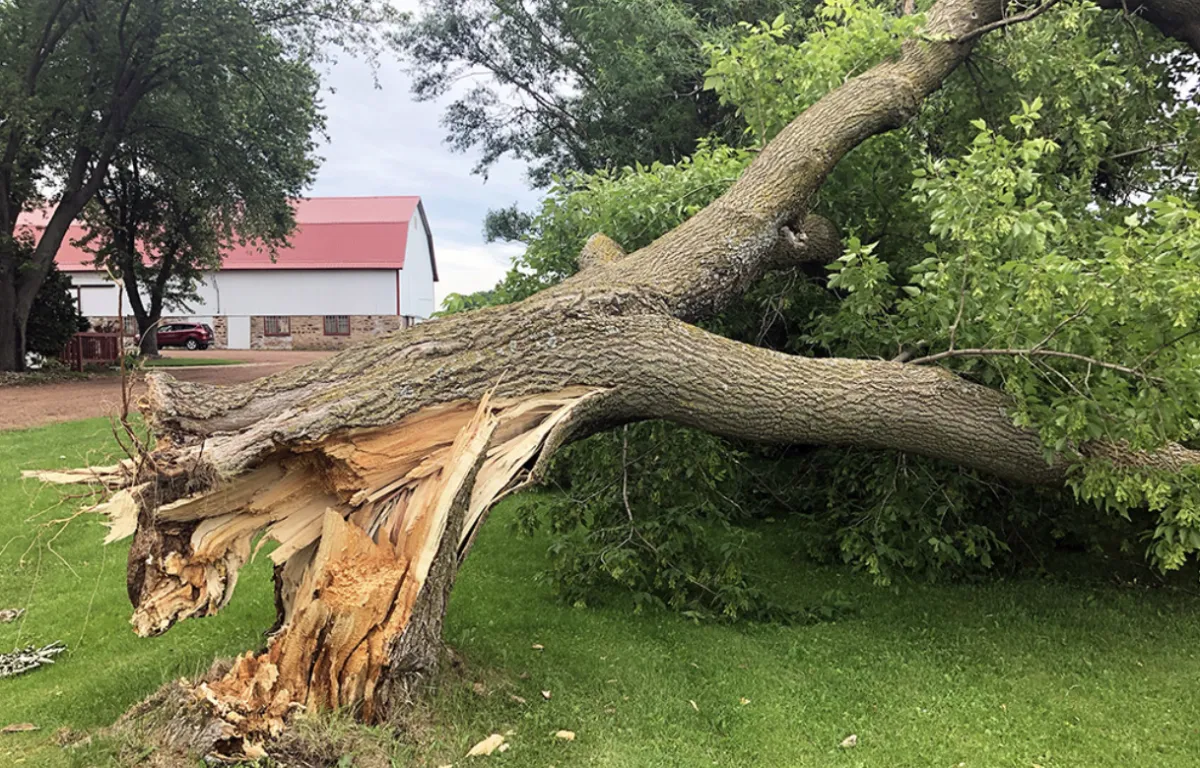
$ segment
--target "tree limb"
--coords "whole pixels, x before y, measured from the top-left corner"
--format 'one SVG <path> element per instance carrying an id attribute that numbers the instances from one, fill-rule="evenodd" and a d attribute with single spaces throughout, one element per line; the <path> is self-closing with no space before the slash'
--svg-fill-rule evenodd
<path id="1" fill-rule="evenodd" d="M 1062 0 L 1048 0 L 1026 12 L 1018 15 L 1004 18 L 989 24 L 984 25 L 958 38 L 956 42 L 963 43 L 971 42 L 988 33 L 1011 25 L 1029 21 L 1039 16 L 1057 5 Z"/>
<path id="2" fill-rule="evenodd" d="M 1162 34 L 1186 42 L 1195 52 L 1200 53 L 1200 0 L 1135 0 L 1128 3 L 1133 14 L 1141 17 L 1158 28 Z M 1099 7 L 1108 9 L 1125 11 L 1126 0 L 1098 0 Z"/>
<path id="3" fill-rule="evenodd" d="M 980 348 L 949 350 L 909 361 L 909 365 L 924 365 L 947 359 L 965 357 L 1011 356 L 1016 357 L 1045 357 L 1067 359 L 1122 373 L 1131 376 L 1144 377 L 1143 373 L 1138 369 L 1112 363 L 1083 355 L 1032 347 L 1023 349 L 1009 348 Z"/>
<path id="4" fill-rule="evenodd" d="M 1004 18 L 1002 0 L 939 0 L 929 12 L 924 38 L 905 42 L 899 55 L 835 88 L 786 127 L 721 197 L 676 229 L 626 258 L 599 264 L 520 303 L 442 318 L 252 384 L 223 388 L 180 382 L 160 374 L 148 376 L 147 416 L 162 441 L 152 460 L 138 464 L 138 527 L 127 575 L 138 631 L 151 635 L 188 616 L 210 615 L 225 604 L 256 532 L 267 529 L 278 539 L 286 620 L 264 653 L 243 655 L 232 670 L 191 688 L 217 727 L 203 729 L 205 739 L 225 742 L 225 754 L 246 754 L 279 731 L 295 706 L 354 708 L 373 718 L 406 698 L 412 678 L 429 672 L 455 567 L 491 503 L 543 469 L 554 448 L 594 431 L 643 419 L 666 419 L 726 436 L 769 442 L 891 449 L 955 462 L 1014 481 L 1059 485 L 1080 456 L 1100 456 L 1118 465 L 1171 470 L 1200 463 L 1200 454 L 1175 445 L 1150 454 L 1099 441 L 1049 462 L 1038 433 L 1014 425 L 1007 396 L 938 368 L 895 362 L 795 357 L 732 341 L 687 323 L 716 313 L 776 265 L 829 257 L 839 249 L 833 224 L 807 214 L 815 195 L 840 159 L 871 136 L 902 126 L 971 51 L 971 41 Z M 916 359 L 919 364 L 967 354 L 1063 357 L 1139 375 L 1136 370 L 1038 347 L 1025 350 L 960 350 Z"/>

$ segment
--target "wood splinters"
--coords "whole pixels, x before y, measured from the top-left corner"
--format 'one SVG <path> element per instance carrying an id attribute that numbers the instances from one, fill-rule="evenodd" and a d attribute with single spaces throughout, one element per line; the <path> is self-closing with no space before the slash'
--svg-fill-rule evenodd
<path id="1" fill-rule="evenodd" d="M 486 396 L 469 411 L 461 407 L 439 409 L 439 420 L 423 415 L 392 428 L 335 439 L 329 452 L 339 483 L 357 476 L 360 487 L 341 490 L 348 499 L 362 501 L 358 509 L 328 507 L 316 517 L 311 504 L 293 501 L 299 510 L 272 523 L 267 534 L 281 541 L 277 587 L 283 623 L 262 654 L 244 654 L 222 679 L 203 685 L 199 693 L 225 723 L 229 745 L 256 744 L 280 731 L 294 707 L 319 708 L 356 707 L 369 721 L 386 711 L 387 702 L 379 700 L 380 681 L 394 663 L 393 654 L 413 619 L 446 537 L 453 537 L 449 556 L 456 561 L 460 545 L 476 530 L 487 508 L 510 487 L 523 468 L 535 459 L 549 432 L 594 390 L 577 390 L 494 404 Z M 246 523 L 213 517 L 208 542 L 231 539 L 214 533 L 229 526 L 241 532 Z M 456 428 L 449 443 L 444 420 Z M 274 512 L 260 512 L 257 519 L 278 517 Z M 318 443 L 305 448 L 311 452 L 325 452 Z M 319 520 L 319 531 L 309 537 L 314 520 Z M 399 461 L 389 464 L 388 452 Z M 410 430 L 418 422 L 424 429 Z"/>
<path id="2" fill-rule="evenodd" d="M 387 712 L 390 676 L 409 674 L 401 647 L 410 627 L 441 626 L 440 603 L 421 600 L 431 577 L 446 586 L 493 503 L 521 484 L 554 430 L 582 403 L 602 391 L 579 387 L 518 399 L 450 403 L 421 410 L 388 427 L 343 433 L 275 455 L 258 467 L 154 510 L 150 553 L 141 555 L 141 579 L 131 622 L 139 636 L 160 634 L 181 619 L 213 615 L 230 601 L 241 567 L 269 541 L 278 545 L 269 554 L 276 565 L 278 625 L 264 652 L 240 656 L 227 674 L 189 689 L 218 718 L 224 757 L 251 755 L 280 733 L 296 708 L 355 708 L 369 721 Z M 111 517 L 110 540 L 126 536 L 136 527 L 145 484 L 121 488 L 94 509 Z M 62 481 L 83 482 L 84 473 L 59 473 Z"/>
<path id="3" fill-rule="evenodd" d="M 20 473 L 23 479 L 32 479 L 51 484 L 75 484 L 98 485 L 113 489 L 125 487 L 136 473 L 136 463 L 128 459 L 114 465 L 100 466 L 69 470 L 24 470 Z"/>

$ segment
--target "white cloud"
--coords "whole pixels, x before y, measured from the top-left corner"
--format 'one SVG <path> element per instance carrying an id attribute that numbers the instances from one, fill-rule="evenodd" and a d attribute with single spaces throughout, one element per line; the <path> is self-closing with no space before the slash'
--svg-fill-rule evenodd
<path id="1" fill-rule="evenodd" d="M 488 181 L 470 173 L 477 158 L 453 152 L 442 142 L 446 132 L 440 123 L 442 104 L 414 102 L 409 89 L 409 79 L 396 62 L 382 61 L 376 87 L 367 63 L 343 57 L 326 76 L 326 83 L 332 90 L 324 95 L 330 141 L 320 150 L 325 159 L 311 194 L 319 196 L 384 195 L 418 194 L 423 198 L 435 243 L 440 279 L 436 292 L 439 303 L 447 293 L 466 293 L 489 288 L 504 276 L 512 256 L 520 252 L 519 245 L 483 243 L 482 221 L 487 210 L 516 203 L 528 210 L 536 205 L 539 195 L 525 185 L 523 165 L 508 160 L 490 170 Z"/>
<path id="2" fill-rule="evenodd" d="M 435 286 L 436 301 L 440 305 L 448 293 L 469 293 L 492 288 L 508 271 L 512 257 L 520 253 L 523 246 L 511 244 L 490 244 L 466 243 L 450 240 L 443 240 L 435 243 L 437 261 L 440 279 Z"/>

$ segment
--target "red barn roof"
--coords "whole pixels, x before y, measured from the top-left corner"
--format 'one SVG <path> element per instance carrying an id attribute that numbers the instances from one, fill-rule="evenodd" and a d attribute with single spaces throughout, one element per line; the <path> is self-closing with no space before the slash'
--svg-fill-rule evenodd
<path id="1" fill-rule="evenodd" d="M 253 245 L 231 247 L 224 256 L 222 270 L 277 269 L 403 269 L 410 225 L 415 215 L 420 217 L 431 255 L 434 281 L 438 279 L 431 232 L 420 198 L 416 196 L 395 196 L 391 197 L 332 197 L 302 199 L 295 204 L 297 227 L 291 238 L 291 247 L 279 250 L 273 263 L 269 253 Z M 93 255 L 74 245 L 84 234 L 84 228 L 77 224 L 72 226 L 56 257 L 56 264 L 64 271 L 92 271 Z M 48 219 L 48 212 L 37 212 L 20 218 L 18 225 L 40 230 Z"/>

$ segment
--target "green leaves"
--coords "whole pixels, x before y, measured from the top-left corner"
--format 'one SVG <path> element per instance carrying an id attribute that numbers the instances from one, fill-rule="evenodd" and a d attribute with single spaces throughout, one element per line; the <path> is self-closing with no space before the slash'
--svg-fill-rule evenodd
<path id="1" fill-rule="evenodd" d="M 742 24 L 743 36 L 733 44 L 716 43 L 705 46 L 711 61 L 704 87 L 717 92 L 721 103 L 735 108 L 758 143 L 765 143 L 809 105 L 849 77 L 898 52 L 903 41 L 913 34 L 923 17 L 919 14 L 897 17 L 891 7 L 849 0 L 828 0 L 816 9 L 815 17 L 793 27 L 782 13 L 771 23 Z"/>
<path id="2" fill-rule="evenodd" d="M 256 21 L 276 7 L 272 2 L 248 11 L 243 5 L 211 2 L 201 10 L 178 10 L 162 22 L 170 29 L 163 44 L 205 54 L 169 73 L 169 80 L 147 94 L 129 119 L 128 134 L 113 157 L 95 201 L 85 212 L 91 233 L 84 243 L 115 275 L 135 277 L 150 302 L 148 306 L 131 294 L 132 309 L 145 329 L 162 314 L 186 305 L 203 270 L 218 268 L 222 251 L 234 242 L 252 241 L 272 252 L 284 245 L 294 226 L 292 203 L 312 182 L 317 166 L 316 139 L 325 124 L 318 102 L 319 78 L 306 55 L 293 50 L 360 24 L 358 11 L 372 17 L 367 4 L 348 3 L 335 10 L 317 0 L 290 6 L 286 17 L 274 23 Z"/>
<path id="3" fill-rule="evenodd" d="M 1040 108 L 1044 105 L 1040 96 L 1039 96 L 1034 99 L 1032 104 L 1022 99 L 1021 102 L 1021 112 L 1010 116 L 1009 119 L 1011 123 L 1022 131 L 1025 136 L 1029 136 L 1034 129 L 1035 125 L 1041 118 Z M 980 131 L 985 130 L 985 127 L 980 127 Z"/>
<path id="4" fill-rule="evenodd" d="M 1200 441 L 1200 264 L 1194 159 L 1200 152 L 1200 120 L 1190 66 L 1163 41 L 1088 3 L 1067 2 L 1042 17 L 981 41 L 971 58 L 903 129 L 865 141 L 839 163 L 811 205 L 841 228 L 847 251 L 819 277 L 776 273 L 707 326 L 731 337 L 796 354 L 907 360 L 952 349 L 1010 350 L 1011 354 L 943 360 L 954 373 L 1008 393 L 1014 422 L 1040 433 L 1048 462 L 1087 459 L 1066 493 L 1009 488 L 932 461 L 852 450 L 779 457 L 755 450 L 739 463 L 702 441 L 630 431 L 630 452 L 652 451 L 661 474 L 631 495 L 638 517 L 666 508 L 654 524 L 684 562 L 723 562 L 688 516 L 722 494 L 745 509 L 795 515 L 812 529 L 813 553 L 868 570 L 884 583 L 912 574 L 961 578 L 1012 565 L 1066 537 L 1089 545 L 1116 540 L 1143 550 L 1161 567 L 1176 567 L 1197 554 L 1200 493 L 1192 473 L 1150 476 L 1101 461 L 1091 451 L 1108 442 L 1151 450 L 1173 441 Z M 760 146 L 834 86 L 893 54 L 917 33 L 920 17 L 896 18 L 893 5 L 837 0 L 823 4 L 811 20 L 791 16 L 744 24 L 705 48 L 709 63 L 701 85 L 743 121 L 726 141 Z M 454 300 L 455 308 L 520 298 L 575 271 L 574 256 L 590 234 L 601 230 L 632 251 L 686 218 L 726 188 L 753 154 L 714 140 L 702 144 L 691 160 L 645 164 L 558 179 L 527 232 L 529 249 L 496 292 Z M 583 452 L 563 463 L 599 491 L 603 471 L 609 486 L 556 544 L 556 579 L 578 600 L 598 584 L 619 583 L 643 596 L 643 605 L 704 600 L 698 588 L 679 599 L 680 569 L 625 540 L 624 506 L 611 489 L 616 458 L 611 443 L 606 456 Z M 728 472 L 755 470 L 755 489 L 732 484 L 691 487 L 696 467 L 723 464 Z M 601 546 L 613 548 L 608 572 L 583 556 Z M 778 469 L 778 483 L 758 471 L 759 459 Z M 726 571 L 694 567 L 702 582 Z M 1077 355 L 1081 360 L 1038 356 L 1035 350 Z M 736 532 L 719 529 L 718 539 L 737 544 Z M 1111 371 L 1088 360 L 1120 364 L 1130 371 Z"/>
<path id="5" fill-rule="evenodd" d="M 1041 99 L 1034 99 L 1009 121 L 1022 138 L 1012 139 L 975 120 L 979 132 L 962 158 L 934 158 L 913 180 L 914 199 L 928 216 L 935 243 L 924 244 L 929 256 L 909 267 L 909 281 L 898 298 L 882 272 L 856 243 L 828 287 L 846 292 L 835 315 L 821 321 L 819 338 L 833 346 L 839 334 L 901 347 L 1010 349 L 1012 355 L 957 359 L 948 363 L 961 373 L 1002 388 L 1013 398 L 1013 417 L 1017 424 L 1037 430 L 1053 454 L 1073 455 L 1092 442 L 1120 443 L 1143 451 L 1194 438 L 1199 417 L 1200 311 L 1200 213 L 1182 198 L 1168 194 L 1136 206 L 1105 210 L 1049 174 L 1061 147 L 1036 132 Z M 1195 550 L 1190 525 L 1200 494 L 1192 473 L 1153 476 L 1101 462 L 1089 462 L 1086 471 L 1071 481 L 1078 498 L 1127 515 L 1142 507 L 1161 515 L 1147 555 L 1162 568 L 1176 568 Z M 1045 349 L 1079 355 L 1083 361 L 1049 359 L 1022 353 Z M 1104 369 L 1086 359 L 1121 364 L 1136 371 L 1132 374 Z"/>
<path id="6" fill-rule="evenodd" d="M 708 57 L 700 45 L 706 41 L 724 39 L 744 22 L 778 15 L 773 28 L 781 35 L 787 27 L 784 12 L 795 5 L 785 0 L 733 3 L 722 0 L 587 0 L 565 3 L 548 0 L 530 0 L 524 3 L 494 3 L 487 0 L 433 0 L 397 35 L 396 48 L 414 71 L 413 91 L 418 99 L 437 99 L 452 91 L 455 95 L 443 115 L 450 145 L 460 150 L 472 150 L 480 159 L 475 171 L 483 173 L 501 157 L 510 156 L 527 162 L 530 180 L 541 188 L 572 171 L 588 173 L 601 169 L 675 161 L 692 153 L 698 139 L 711 136 L 736 141 L 740 127 L 709 91 L 724 86 L 719 72 L 705 72 Z M 457 85 L 468 75 L 475 85 L 464 91 Z"/>
<path id="7" fill-rule="evenodd" d="M 560 492 L 534 497 L 525 508 L 525 528 L 547 526 L 552 533 L 550 575 L 562 598 L 572 605 L 598 601 L 615 588 L 632 594 L 635 610 L 668 607 L 697 618 L 786 618 L 786 613 L 750 582 L 748 575 L 750 534 L 732 524 L 748 513 L 731 499 L 744 495 L 745 474 L 739 470 L 743 455 L 720 438 L 662 423 L 647 423 L 596 436 L 572 446 L 555 459 L 551 482 Z"/>

